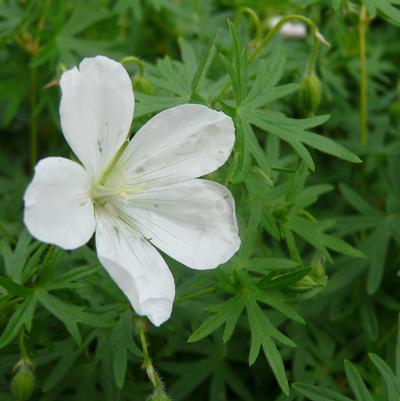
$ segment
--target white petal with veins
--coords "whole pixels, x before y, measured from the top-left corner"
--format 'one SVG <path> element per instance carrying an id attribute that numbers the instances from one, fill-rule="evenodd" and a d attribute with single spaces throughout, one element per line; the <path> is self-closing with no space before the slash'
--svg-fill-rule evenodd
<path id="1" fill-rule="evenodd" d="M 62 75 L 60 82 L 62 93 L 60 108 L 61 124 L 64 135 L 75 154 L 92 175 L 98 174 L 112 159 L 127 137 L 133 117 L 134 105 L 134 98 L 131 80 L 128 74 L 121 64 L 103 56 L 98 56 L 94 58 L 86 58 L 79 64 L 79 69 L 75 67 Z"/>
<path id="2" fill-rule="evenodd" d="M 122 202 L 118 206 L 129 218 L 132 224 L 137 226 L 140 231 L 157 247 L 170 256 L 189 267 L 196 269 L 209 269 L 214 268 L 230 259 L 240 246 L 233 198 L 229 191 L 221 185 L 211 181 L 198 179 L 160 188 L 154 188 L 145 192 L 130 195 L 127 205 Z"/>
<path id="3" fill-rule="evenodd" d="M 96 240 L 96 246 L 99 259 L 112 278 L 125 294 L 135 310 L 140 315 L 146 315 L 156 327 L 168 320 L 171 314 L 173 302 L 175 295 L 175 287 L 173 278 L 164 260 L 155 248 L 139 233 L 105 210 L 100 209 L 96 214 L 97 221 Z"/>
<path id="4" fill-rule="evenodd" d="M 235 132 L 233 123 L 230 117 L 221 112 L 212 110 L 205 106 L 194 104 L 187 104 L 168 109 L 158 114 L 145 124 L 132 139 L 117 165 L 115 171 L 124 171 L 128 185 L 136 185 L 157 186 L 179 182 L 205 175 L 215 170 L 226 162 L 231 152 L 235 139 Z"/>
<path id="5" fill-rule="evenodd" d="M 66 249 L 73 249 L 83 245 L 88 242 L 94 232 L 96 224 L 94 214 L 93 205 L 89 195 L 90 186 L 89 177 L 83 168 L 77 163 L 67 159 L 58 157 L 44 158 L 36 165 L 34 178 L 27 189 L 24 196 L 25 205 L 24 214 L 24 221 L 31 234 L 41 241 L 54 244 Z"/>

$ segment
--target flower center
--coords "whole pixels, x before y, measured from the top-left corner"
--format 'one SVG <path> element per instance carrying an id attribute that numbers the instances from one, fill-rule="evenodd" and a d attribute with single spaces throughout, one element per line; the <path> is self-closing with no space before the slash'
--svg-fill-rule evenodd
<path id="1" fill-rule="evenodd" d="M 111 204 L 114 208 L 118 209 L 118 205 L 126 205 L 130 199 L 132 199 L 133 195 L 142 192 L 144 185 L 142 184 L 136 185 L 128 182 L 128 178 L 126 172 L 122 170 L 123 171 L 113 171 L 112 174 L 103 175 L 100 179 L 93 184 L 90 192 L 93 203 L 99 207 L 103 207 L 107 204 Z"/>

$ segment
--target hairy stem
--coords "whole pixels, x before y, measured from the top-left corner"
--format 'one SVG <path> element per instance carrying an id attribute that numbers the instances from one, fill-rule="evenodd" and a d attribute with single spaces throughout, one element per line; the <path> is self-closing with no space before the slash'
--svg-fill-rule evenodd
<path id="1" fill-rule="evenodd" d="M 139 337 L 143 354 L 143 367 L 145 370 L 147 375 L 153 386 L 154 390 L 154 394 L 164 395 L 165 391 L 164 386 L 160 377 L 153 365 L 152 361 L 150 357 L 148 345 L 148 341 L 145 332 L 145 322 L 142 320 L 140 320 L 137 325 Z"/>

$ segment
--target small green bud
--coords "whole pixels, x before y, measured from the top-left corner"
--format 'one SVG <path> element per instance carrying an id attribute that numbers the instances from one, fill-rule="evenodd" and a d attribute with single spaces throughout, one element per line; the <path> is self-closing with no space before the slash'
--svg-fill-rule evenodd
<path id="1" fill-rule="evenodd" d="M 152 95 L 153 93 L 153 88 L 151 82 L 141 75 L 138 74 L 134 76 L 133 81 L 133 85 L 134 89 L 140 92 L 148 95 Z"/>
<path id="2" fill-rule="evenodd" d="M 325 264 L 325 257 L 321 255 L 315 255 L 311 263 L 313 276 L 317 279 L 320 279 L 326 277 Z"/>
<path id="3" fill-rule="evenodd" d="M 288 206 L 284 204 L 280 204 L 280 205 L 275 206 L 273 210 L 273 216 L 278 220 L 283 221 L 286 219 L 289 212 L 289 208 Z"/>
<path id="4" fill-rule="evenodd" d="M 302 292 L 311 290 L 315 288 L 324 287 L 323 281 L 312 276 L 312 273 L 304 277 L 295 283 L 291 285 L 291 289 Z"/>
<path id="5" fill-rule="evenodd" d="M 31 396 L 33 392 L 34 388 L 34 375 L 32 362 L 25 358 L 23 358 L 15 365 L 14 370 L 14 375 L 11 384 L 12 393 L 17 401 L 24 401 L 28 400 Z"/>
<path id="6" fill-rule="evenodd" d="M 300 111 L 306 116 L 313 115 L 320 105 L 322 92 L 321 83 L 319 79 L 315 73 L 311 73 L 313 74 L 308 75 L 302 80 L 301 84 L 298 98 Z"/>

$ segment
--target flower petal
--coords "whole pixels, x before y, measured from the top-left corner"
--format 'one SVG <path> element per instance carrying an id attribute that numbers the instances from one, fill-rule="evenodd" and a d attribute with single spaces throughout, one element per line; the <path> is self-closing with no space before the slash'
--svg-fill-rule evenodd
<path id="1" fill-rule="evenodd" d="M 116 170 L 126 173 L 128 184 L 142 184 L 159 186 L 168 183 L 175 183 L 202 176 L 212 172 L 225 163 L 231 153 L 235 138 L 235 130 L 231 118 L 222 113 L 197 104 L 187 104 L 171 108 L 158 114 L 145 124 L 133 138 L 121 157 Z"/>
<path id="2" fill-rule="evenodd" d="M 185 182 L 132 195 L 124 211 L 143 234 L 157 247 L 175 259 L 191 268 L 200 269 L 207 269 L 214 268 L 230 259 L 240 246 L 235 210 L 234 201 L 229 191 L 221 185 L 210 181 L 197 179 Z"/>
<path id="3" fill-rule="evenodd" d="M 138 232 L 131 228 L 116 217 L 100 209 L 96 214 L 97 219 L 96 242 L 98 257 L 112 278 L 125 294 L 135 310 L 140 315 L 145 315 L 157 326 L 168 320 L 171 314 L 173 302 L 175 295 L 175 287 L 172 275 L 163 259 L 156 249 Z"/>
<path id="4" fill-rule="evenodd" d="M 89 195 L 89 177 L 83 168 L 77 163 L 67 159 L 58 157 L 50 157 L 42 160 L 36 165 L 34 178 L 27 189 L 24 196 L 25 205 L 24 214 L 24 222 L 31 234 L 41 241 L 54 244 L 66 249 L 74 249 L 87 243 L 95 231 L 95 221 L 93 205 Z"/>
<path id="5" fill-rule="evenodd" d="M 93 58 L 86 58 L 79 64 L 79 69 L 75 67 L 62 75 L 60 83 L 62 91 L 62 95 L 60 107 L 61 124 L 63 132 L 70 146 L 80 160 L 88 170 L 94 174 L 99 173 L 112 159 L 127 137 L 133 117 L 134 105 L 134 97 L 130 77 L 121 64 L 103 56 L 98 56 Z"/>

